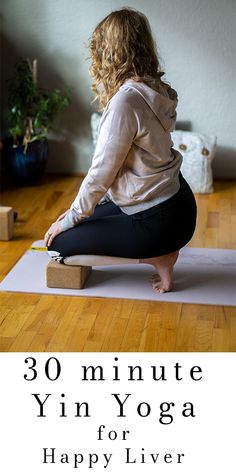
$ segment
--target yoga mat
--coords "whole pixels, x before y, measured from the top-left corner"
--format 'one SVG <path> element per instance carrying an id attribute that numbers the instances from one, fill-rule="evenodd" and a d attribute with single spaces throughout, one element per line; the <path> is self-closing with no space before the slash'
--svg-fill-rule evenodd
<path id="1" fill-rule="evenodd" d="M 174 271 L 174 288 L 172 292 L 161 294 L 156 293 L 151 286 L 150 277 L 154 272 L 154 267 L 145 264 L 114 266 L 102 266 L 94 267 L 84 289 L 80 290 L 46 288 L 46 266 L 50 259 L 46 251 L 42 250 L 28 250 L 0 284 L 0 291 L 19 292 L 30 292 L 34 293 L 92 297 L 121 298 L 160 301 L 169 302 L 236 306 L 236 278 L 235 274 L 236 260 L 236 250 L 200 248 L 191 248 L 185 247 L 180 251 L 180 255 Z M 32 246 L 39 248 L 43 246 L 43 241 L 36 241 Z"/>

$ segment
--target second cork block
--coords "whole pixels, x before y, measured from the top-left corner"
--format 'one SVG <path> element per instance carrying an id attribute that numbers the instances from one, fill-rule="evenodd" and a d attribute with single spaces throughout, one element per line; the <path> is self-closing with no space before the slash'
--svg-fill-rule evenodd
<path id="1" fill-rule="evenodd" d="M 0 206 L 0 240 L 7 241 L 11 239 L 13 235 L 14 214 L 13 209 L 12 207 Z"/>
<path id="2" fill-rule="evenodd" d="M 92 268 L 87 266 L 73 266 L 61 264 L 54 261 L 50 261 L 47 266 L 46 275 L 46 279 L 47 287 L 52 288 L 77 289 L 82 289 L 87 279 L 91 272 Z"/>

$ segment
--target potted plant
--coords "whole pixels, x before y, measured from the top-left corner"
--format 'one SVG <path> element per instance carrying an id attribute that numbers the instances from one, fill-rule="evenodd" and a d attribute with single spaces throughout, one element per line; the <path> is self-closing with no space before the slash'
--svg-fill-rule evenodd
<path id="1" fill-rule="evenodd" d="M 70 92 L 68 86 L 64 93 L 57 89 L 50 91 L 42 88 L 38 85 L 37 74 L 37 60 L 30 61 L 20 57 L 16 61 L 12 77 L 8 81 L 9 130 L 10 137 L 4 140 L 3 155 L 6 166 L 19 184 L 37 184 L 40 180 L 43 174 L 47 160 L 48 150 L 47 132 L 51 129 L 55 118 L 57 114 L 70 104 Z"/>

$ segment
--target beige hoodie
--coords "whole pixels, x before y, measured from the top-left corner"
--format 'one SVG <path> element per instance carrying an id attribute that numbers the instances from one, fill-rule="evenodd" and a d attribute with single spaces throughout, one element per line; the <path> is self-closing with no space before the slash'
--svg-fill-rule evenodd
<path id="1" fill-rule="evenodd" d="M 75 226 L 83 219 L 93 214 L 95 206 L 105 194 L 127 214 L 133 214 L 163 202 L 175 194 L 179 189 L 179 181 L 178 177 L 182 159 L 181 154 L 172 148 L 171 132 L 174 128 L 176 119 L 177 93 L 169 87 L 163 87 L 160 93 L 143 83 L 138 83 L 132 80 L 127 80 L 108 103 L 101 117 L 99 136 L 91 166 L 67 215 L 61 222 L 63 231 Z"/>

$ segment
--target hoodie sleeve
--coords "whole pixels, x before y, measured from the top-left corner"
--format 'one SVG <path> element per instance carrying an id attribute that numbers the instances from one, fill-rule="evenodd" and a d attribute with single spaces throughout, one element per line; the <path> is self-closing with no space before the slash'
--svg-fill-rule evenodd
<path id="1" fill-rule="evenodd" d="M 111 186 L 124 162 L 131 146 L 137 130 L 137 120 L 132 105 L 128 99 L 127 93 L 123 91 L 119 91 L 111 100 L 108 104 L 103 113 L 100 124 L 100 131 L 91 167 L 83 181 L 76 197 L 70 208 L 69 212 L 61 222 L 62 231 L 72 228 L 76 225 L 83 219 L 92 215 L 96 205 Z"/>

